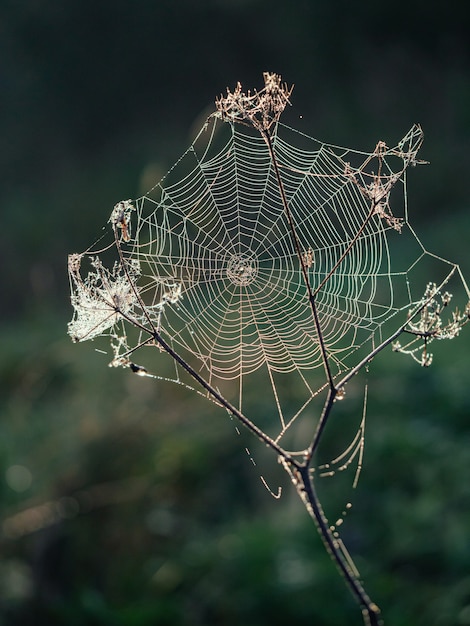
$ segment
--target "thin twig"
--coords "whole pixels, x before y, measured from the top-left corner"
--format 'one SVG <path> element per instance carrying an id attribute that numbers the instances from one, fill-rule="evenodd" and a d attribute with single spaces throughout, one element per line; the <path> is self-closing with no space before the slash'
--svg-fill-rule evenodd
<path id="1" fill-rule="evenodd" d="M 291 479 L 306 508 L 315 522 L 320 536 L 328 552 L 345 579 L 347 585 L 361 607 L 365 626 L 380 626 L 380 609 L 369 597 L 342 553 L 337 540 L 334 537 L 314 487 L 313 480 L 309 475 L 312 458 L 331 413 L 334 402 L 341 385 L 335 385 L 330 366 L 316 304 L 315 296 L 320 287 L 314 293 L 311 286 L 292 215 L 285 192 L 269 130 L 264 128 L 262 135 L 266 142 L 274 169 L 282 202 L 288 222 L 293 242 L 301 267 L 319 343 L 324 367 L 329 384 L 328 395 L 310 447 L 305 455 L 302 467 L 294 466 L 283 456 L 279 458 Z M 324 281 L 328 280 L 359 238 L 367 223 L 375 211 L 375 203 L 373 202 L 369 213 L 364 223 L 351 242 L 344 254 Z"/>
<path id="2" fill-rule="evenodd" d="M 309 279 L 306 265 L 300 245 L 291 211 L 287 199 L 272 141 L 269 130 L 263 130 L 262 135 L 268 147 L 270 156 L 274 169 L 283 207 L 288 221 L 294 247 L 299 260 L 305 285 L 306 286 L 308 298 L 312 312 L 314 324 L 318 339 L 324 368 L 330 388 L 334 390 L 334 383 L 320 322 L 314 294 Z"/>
<path id="3" fill-rule="evenodd" d="M 358 578 L 355 572 L 344 557 L 339 542 L 334 536 L 315 490 L 313 482 L 309 475 L 308 466 L 300 469 L 294 468 L 283 459 L 281 461 L 305 506 L 316 525 L 320 536 L 329 554 L 343 576 L 349 589 L 362 609 L 364 626 L 382 626 L 379 607 L 371 600 Z"/>
<path id="4" fill-rule="evenodd" d="M 272 448 L 279 456 L 297 468 L 300 467 L 300 463 L 293 458 L 292 456 L 233 405 L 169 345 L 157 330 L 147 328 L 137 320 L 116 307 L 116 312 L 118 313 L 131 324 L 149 335 L 155 341 L 196 381 L 213 397 L 216 402 L 225 408 L 245 426 L 249 430 L 268 446 Z"/>
<path id="5" fill-rule="evenodd" d="M 253 433 L 262 441 L 276 452 L 281 458 L 290 463 L 298 469 L 299 463 L 294 459 L 280 446 L 227 400 L 180 356 L 172 348 L 162 337 L 158 332 L 154 331 L 152 335 L 156 342 L 158 342 L 167 353 L 194 379 L 223 406 L 247 428 Z"/>

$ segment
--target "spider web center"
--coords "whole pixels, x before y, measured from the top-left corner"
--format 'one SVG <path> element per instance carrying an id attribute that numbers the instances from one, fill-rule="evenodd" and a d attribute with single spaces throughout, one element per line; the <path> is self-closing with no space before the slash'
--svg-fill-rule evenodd
<path id="1" fill-rule="evenodd" d="M 258 263 L 256 257 L 250 253 L 242 253 L 229 256 L 226 266 L 226 275 L 233 284 L 240 286 L 244 286 L 248 285 L 254 281 L 258 273 Z"/>

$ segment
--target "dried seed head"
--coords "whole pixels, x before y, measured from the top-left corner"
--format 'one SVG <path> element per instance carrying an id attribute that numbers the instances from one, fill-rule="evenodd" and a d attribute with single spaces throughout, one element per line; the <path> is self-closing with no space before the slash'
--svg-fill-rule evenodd
<path id="1" fill-rule="evenodd" d="M 83 280 L 80 274 L 80 259 L 77 254 L 69 258 L 69 273 L 71 280 L 72 291 L 71 300 L 74 311 L 74 316 L 68 327 L 68 333 L 75 342 L 92 339 L 104 333 L 110 329 L 125 315 L 131 312 L 137 302 L 136 287 L 133 281 L 138 275 L 136 268 L 131 265 L 125 273 L 120 266 L 116 264 L 112 271 L 106 270 L 97 257 L 90 260 L 94 270 L 90 271 L 87 277 Z"/>
<path id="2" fill-rule="evenodd" d="M 265 84 L 264 88 L 259 92 L 255 90 L 254 93 L 242 91 L 242 85 L 238 82 L 233 92 L 227 89 L 227 95 L 216 99 L 216 108 L 219 116 L 226 121 L 243 123 L 247 125 L 251 125 L 260 131 L 268 131 L 273 124 L 277 123 L 289 100 L 293 87 L 288 88 L 287 84 L 281 82 L 281 77 L 274 73 L 265 72 L 263 75 Z"/>

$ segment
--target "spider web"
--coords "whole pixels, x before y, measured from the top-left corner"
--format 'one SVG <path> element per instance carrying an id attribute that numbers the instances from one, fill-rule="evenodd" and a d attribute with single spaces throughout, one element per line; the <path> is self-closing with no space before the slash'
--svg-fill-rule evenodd
<path id="1" fill-rule="evenodd" d="M 432 260 L 436 283 L 444 285 L 457 267 L 427 252 L 408 223 L 406 200 L 406 169 L 420 162 L 415 157 L 423 139 L 420 127 L 415 125 L 395 147 L 389 148 L 381 141 L 370 154 L 323 143 L 278 122 L 272 133 L 272 143 L 301 253 L 301 260 L 292 236 L 267 142 L 251 128 L 222 121 L 215 115 L 210 117 L 194 142 L 160 183 L 134 202 L 124 200 L 115 207 L 110 221 L 120 228 L 119 259 L 113 270 L 106 270 L 90 251 L 94 271 L 83 285 L 87 293 L 93 285 L 108 296 L 97 319 L 95 310 L 87 323 L 77 315 L 68 330 L 78 341 L 108 331 L 115 351 L 114 364 L 125 364 L 138 347 L 149 344 L 148 337 L 140 331 L 134 338 L 127 322 L 118 323 L 108 304 L 119 304 L 121 310 L 143 327 L 154 326 L 169 345 L 216 386 L 235 380 L 238 409 L 243 407 L 245 380 L 256 372 L 270 389 L 280 419 L 277 429 L 279 439 L 326 383 L 324 375 L 311 373 L 324 365 L 302 271 L 303 264 L 315 298 L 322 335 L 334 379 L 355 365 L 398 326 L 406 321 L 407 312 L 422 301 L 425 284 L 420 281 L 418 294 L 411 293 L 410 278 L 425 257 Z M 294 376 L 297 402 L 284 407 L 285 375 Z M 93 307 L 75 294 L 75 303 L 91 311 Z M 80 281 L 72 271 L 73 287 L 80 292 Z M 136 292 L 127 286 L 135 280 Z"/>

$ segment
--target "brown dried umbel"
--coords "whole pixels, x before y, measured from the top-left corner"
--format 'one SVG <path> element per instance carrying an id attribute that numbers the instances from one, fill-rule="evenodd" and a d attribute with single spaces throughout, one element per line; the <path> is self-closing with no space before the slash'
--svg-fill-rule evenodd
<path id="1" fill-rule="evenodd" d="M 242 91 L 242 86 L 240 81 L 232 93 L 227 87 L 227 95 L 216 99 L 216 107 L 218 115 L 225 121 L 237 122 L 252 126 L 262 133 L 269 130 L 273 124 L 277 123 L 289 100 L 294 86 L 288 87 L 286 83 L 282 83 L 280 76 L 274 73 L 265 72 L 263 76 L 265 85 L 261 91 L 247 92 Z"/>
<path id="2" fill-rule="evenodd" d="M 450 302 L 453 296 L 449 292 L 441 293 L 435 283 L 428 283 L 422 300 L 423 305 L 416 320 L 409 312 L 409 320 L 404 329 L 404 333 L 415 337 L 404 346 L 397 340 L 391 345 L 394 351 L 409 355 L 423 367 L 428 367 L 432 364 L 433 355 L 429 352 L 428 347 L 433 340 L 452 339 L 458 336 L 461 330 L 470 320 L 470 302 L 468 302 L 463 313 L 456 309 L 452 313 L 451 317 L 447 322 L 443 322 L 443 312 Z M 418 341 L 418 347 L 415 346 Z"/>

